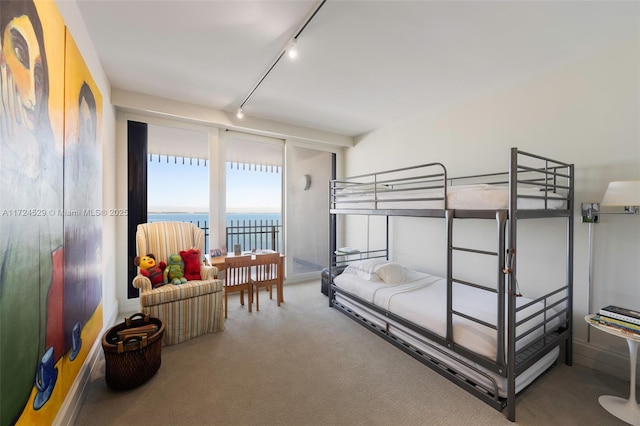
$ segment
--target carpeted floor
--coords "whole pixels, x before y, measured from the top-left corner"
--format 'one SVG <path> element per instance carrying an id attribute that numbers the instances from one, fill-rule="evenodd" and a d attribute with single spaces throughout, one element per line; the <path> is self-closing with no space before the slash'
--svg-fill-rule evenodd
<path id="1" fill-rule="evenodd" d="M 442 425 L 511 425 L 502 412 L 498 412 L 334 309 L 329 309 L 327 298 L 321 294 L 319 281 L 285 286 L 285 302 L 280 308 L 262 292 L 261 310 L 250 314 L 240 306 L 238 295 L 230 298 L 226 331 L 200 337 L 179 345 L 162 347 L 162 367 L 149 382 L 131 391 L 113 392 L 105 384 L 103 359 L 93 374 L 75 425 Z M 560 363 L 518 396 L 516 415 L 517 425 L 625 425 L 600 407 L 596 397 L 604 393 L 628 397 L 628 382 L 579 366 L 569 367 Z"/>

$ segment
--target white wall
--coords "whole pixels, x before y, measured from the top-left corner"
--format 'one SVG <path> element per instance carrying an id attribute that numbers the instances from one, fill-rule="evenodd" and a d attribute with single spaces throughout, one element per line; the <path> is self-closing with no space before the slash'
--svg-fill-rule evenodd
<path id="1" fill-rule="evenodd" d="M 624 341 L 594 330 L 587 344 L 587 326 L 583 318 L 588 312 L 588 285 L 587 262 L 588 225 L 581 223 L 579 211 L 581 202 L 600 202 L 610 180 L 640 180 L 640 83 L 640 44 L 637 38 L 576 63 L 496 91 L 479 94 L 462 103 L 435 111 L 428 111 L 357 138 L 355 147 L 346 150 L 346 175 L 352 175 L 431 162 L 443 162 L 450 176 L 507 170 L 510 147 L 575 164 L 576 186 L 574 337 L 574 361 L 606 370 L 628 379 L 628 350 Z M 594 225 L 593 307 L 598 308 L 610 303 L 640 309 L 640 216 L 602 215 L 600 224 Z M 410 224 L 393 226 L 393 255 L 419 269 L 444 269 L 444 247 L 435 265 L 427 265 L 412 254 L 424 252 L 425 240 L 415 237 L 417 229 L 444 228 L 444 221 L 436 225 L 426 223 L 434 219 L 408 219 Z M 519 271 L 519 281 L 536 281 L 539 271 L 548 267 L 542 254 L 538 267 L 528 271 Z M 539 221 L 530 221 L 531 233 L 548 225 Z M 531 251 L 542 253 L 546 250 L 544 242 L 538 241 Z M 352 232 L 344 243 L 351 245 L 360 236 Z"/>

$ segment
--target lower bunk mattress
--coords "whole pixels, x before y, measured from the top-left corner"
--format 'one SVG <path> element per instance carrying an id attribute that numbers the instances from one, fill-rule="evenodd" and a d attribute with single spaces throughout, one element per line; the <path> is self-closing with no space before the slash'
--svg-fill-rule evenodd
<path id="1" fill-rule="evenodd" d="M 401 317 L 442 337 L 446 337 L 446 279 L 411 270 L 395 263 L 376 259 L 355 262 L 347 267 L 343 273 L 334 278 L 335 286 L 348 293 L 334 292 L 335 302 L 408 346 L 437 360 L 491 394 L 497 392 L 499 397 L 507 397 L 507 381 L 505 377 L 488 369 L 421 335 L 360 302 L 367 302 Z M 489 360 L 495 360 L 497 356 L 497 334 L 495 330 L 459 316 L 453 316 L 453 339 L 455 343 Z M 490 324 L 497 324 L 497 294 L 472 287 L 454 284 L 453 293 L 453 309 L 464 314 Z M 531 318 L 516 328 L 516 335 L 524 335 L 517 343 L 516 350 L 539 338 L 550 328 L 557 327 L 559 320 L 545 321 L 549 317 L 553 317 L 552 309 L 545 312 L 543 304 L 536 303 L 518 312 L 517 319 Z M 522 373 L 516 377 L 516 392 L 520 391 L 556 362 L 560 347 L 556 347 Z M 531 302 L 528 298 L 519 297 L 516 305 L 521 306 Z"/>

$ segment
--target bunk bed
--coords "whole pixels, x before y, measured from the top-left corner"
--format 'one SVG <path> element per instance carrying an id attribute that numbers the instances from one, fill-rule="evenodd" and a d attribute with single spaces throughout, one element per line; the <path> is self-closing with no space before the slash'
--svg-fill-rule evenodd
<path id="1" fill-rule="evenodd" d="M 572 334 L 574 165 L 511 148 L 507 171 L 472 176 L 450 177 L 444 164 L 434 163 L 332 180 L 329 187 L 331 242 L 329 273 L 333 278 L 329 286 L 329 305 L 343 313 L 498 410 L 505 410 L 508 420 L 515 421 L 516 395 L 556 363 L 564 348 L 565 364 L 572 364 Z M 531 298 L 519 294 L 517 278 L 518 222 L 523 219 L 559 218 L 566 230 L 564 264 L 567 271 L 558 283 L 547 283 L 543 293 Z M 402 216 L 433 218 L 442 218 L 446 243 L 446 276 L 440 277 L 412 269 L 392 261 L 389 246 L 389 219 Z M 339 217 L 350 215 L 382 216 L 387 228 L 374 230 L 384 232 L 384 247 L 358 250 L 357 256 L 349 256 L 337 249 L 336 223 Z M 495 250 L 454 245 L 458 220 L 485 219 L 495 221 Z M 452 261 L 457 253 L 495 259 L 495 284 L 459 278 L 458 269 L 466 265 Z"/>

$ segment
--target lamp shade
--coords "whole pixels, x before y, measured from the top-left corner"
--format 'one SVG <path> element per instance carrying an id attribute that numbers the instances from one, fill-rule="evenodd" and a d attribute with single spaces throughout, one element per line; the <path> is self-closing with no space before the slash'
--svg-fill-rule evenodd
<path id="1" fill-rule="evenodd" d="M 604 206 L 640 206 L 640 181 L 615 181 L 609 183 L 607 190 L 601 203 Z"/>

